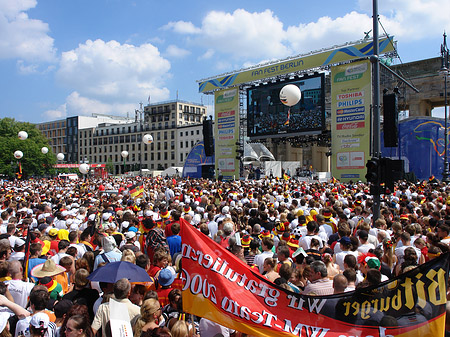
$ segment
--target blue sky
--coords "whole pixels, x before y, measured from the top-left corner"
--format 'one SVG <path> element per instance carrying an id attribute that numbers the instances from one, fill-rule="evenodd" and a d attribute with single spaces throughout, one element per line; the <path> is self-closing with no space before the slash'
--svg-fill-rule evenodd
<path id="1" fill-rule="evenodd" d="M 146 104 L 149 96 L 152 102 L 175 99 L 177 95 L 180 99 L 212 105 L 212 96 L 199 94 L 196 81 L 259 63 L 283 58 L 363 38 L 365 32 L 372 28 L 372 0 L 348 1 L 249 1 L 104 0 L 0 0 L 0 89 L 2 93 L 0 103 L 0 117 L 13 117 L 20 121 L 41 122 L 76 115 L 90 115 L 94 113 L 125 115 L 139 108 L 139 102 Z M 450 31 L 450 0 L 379 0 L 380 19 L 389 34 L 395 36 L 402 61 L 406 62 L 439 56 L 443 30 Z"/>

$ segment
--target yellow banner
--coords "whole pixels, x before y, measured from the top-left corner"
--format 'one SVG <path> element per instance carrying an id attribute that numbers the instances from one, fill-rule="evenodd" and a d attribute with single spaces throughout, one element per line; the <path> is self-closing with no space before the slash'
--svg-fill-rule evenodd
<path id="1" fill-rule="evenodd" d="M 221 77 L 218 77 L 199 82 L 199 92 L 205 92 L 213 90 L 237 85 L 239 84 L 290 73 L 321 67 L 355 59 L 367 57 L 373 55 L 373 42 L 366 42 L 358 44 L 352 45 L 311 55 L 307 55 L 286 61 L 272 64 Z M 379 40 L 379 54 L 390 52 L 394 50 L 393 45 L 393 37 L 389 38 L 384 38 Z"/>
<path id="2" fill-rule="evenodd" d="M 366 171 L 365 165 L 370 153 L 370 109 L 372 101 L 371 70 L 371 62 L 365 59 L 364 61 L 356 62 L 339 66 L 333 67 L 331 71 L 331 113 L 332 155 L 332 176 L 342 181 L 346 182 L 350 180 L 357 181 L 364 178 Z"/>
<path id="3" fill-rule="evenodd" d="M 240 161 L 236 159 L 237 151 L 236 153 L 237 145 L 236 144 L 239 140 L 239 93 L 237 89 L 232 89 L 228 90 L 223 90 L 215 92 L 215 142 L 215 157 L 216 177 L 222 176 L 224 180 L 230 180 L 239 179 L 240 175 Z"/>

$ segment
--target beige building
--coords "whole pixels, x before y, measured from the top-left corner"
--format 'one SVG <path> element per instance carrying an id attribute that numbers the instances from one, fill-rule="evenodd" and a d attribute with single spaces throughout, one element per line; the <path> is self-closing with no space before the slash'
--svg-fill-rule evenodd
<path id="1" fill-rule="evenodd" d="M 146 170 L 163 170 L 169 167 L 176 167 L 183 166 L 186 157 L 197 142 L 203 139 L 202 122 L 207 112 L 204 105 L 179 100 L 174 100 L 148 105 L 135 112 L 135 118 L 131 123 L 121 124 L 110 122 L 101 123 L 93 127 L 80 128 L 78 135 L 79 162 L 88 162 L 94 164 L 106 164 L 114 166 L 112 174 L 118 174 L 131 171 L 139 171 L 141 167 Z M 152 144 L 143 144 L 142 137 L 147 134 L 153 137 Z M 128 155 L 125 159 L 121 155 L 123 151 L 127 151 Z"/>
<path id="2" fill-rule="evenodd" d="M 37 124 L 37 127 L 48 140 L 52 151 L 56 154 L 59 153 L 66 153 L 66 119 L 61 119 L 63 120 L 59 120 Z"/>

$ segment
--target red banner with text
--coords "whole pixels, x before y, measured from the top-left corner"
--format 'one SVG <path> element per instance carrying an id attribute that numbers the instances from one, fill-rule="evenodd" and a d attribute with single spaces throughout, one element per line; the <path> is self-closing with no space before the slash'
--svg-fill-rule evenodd
<path id="1" fill-rule="evenodd" d="M 309 296 L 296 294 L 277 286 L 258 273 L 218 244 L 184 221 L 181 232 L 182 242 L 182 273 L 184 281 L 183 295 L 183 311 L 209 319 L 229 328 L 255 336 L 314 336 L 318 337 L 331 336 L 341 337 L 348 336 L 406 336 L 410 337 L 443 336 L 445 328 L 445 312 L 448 269 L 448 253 L 398 277 L 383 283 L 376 287 L 365 288 L 352 292 L 327 296 Z"/>

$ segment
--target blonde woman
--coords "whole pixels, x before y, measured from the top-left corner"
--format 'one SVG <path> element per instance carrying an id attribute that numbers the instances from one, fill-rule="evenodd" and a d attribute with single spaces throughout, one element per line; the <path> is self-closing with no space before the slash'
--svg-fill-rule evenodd
<path id="1" fill-rule="evenodd" d="M 152 330 L 159 327 L 159 321 L 161 320 L 162 310 L 160 303 L 156 299 L 151 298 L 144 301 L 140 309 L 141 315 L 137 320 L 133 330 L 134 337 L 140 337 L 142 332 L 145 332 L 149 330 Z"/>
<path id="2" fill-rule="evenodd" d="M 280 276 L 275 270 L 276 263 L 275 259 L 271 258 L 266 258 L 264 261 L 263 265 L 264 275 L 269 281 L 274 282 L 276 279 L 280 277 Z"/>
<path id="3" fill-rule="evenodd" d="M 188 337 L 193 336 L 193 330 L 189 328 L 189 324 L 183 320 L 177 320 L 170 330 L 172 337 Z"/>
<path id="4" fill-rule="evenodd" d="M 122 256 L 121 261 L 126 261 L 131 263 L 136 264 L 136 257 L 134 252 L 130 249 L 124 249 L 122 253 Z"/>
<path id="5" fill-rule="evenodd" d="M 383 245 L 383 253 L 381 261 L 384 265 L 388 266 L 392 273 L 397 262 L 397 258 L 395 254 L 394 253 L 394 242 L 390 239 L 385 238 L 382 243 Z"/>

